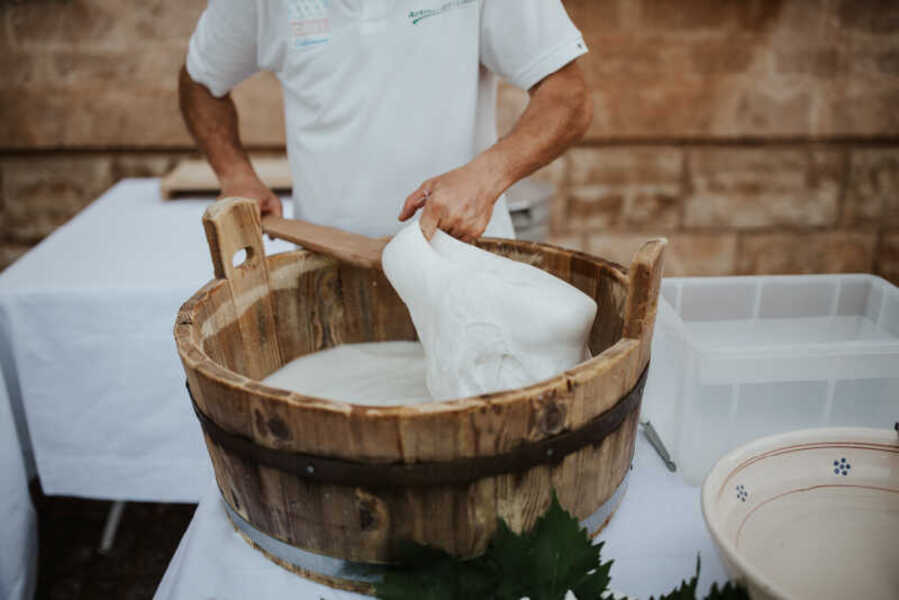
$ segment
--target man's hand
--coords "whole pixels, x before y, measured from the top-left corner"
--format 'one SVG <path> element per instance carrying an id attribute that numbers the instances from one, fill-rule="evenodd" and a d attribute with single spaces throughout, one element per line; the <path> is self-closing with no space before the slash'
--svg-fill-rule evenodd
<path id="1" fill-rule="evenodd" d="M 412 217 L 418 209 L 425 207 L 419 223 L 426 238 L 430 239 L 438 228 L 463 241 L 472 242 L 481 236 L 489 223 L 494 205 L 499 195 L 504 189 L 495 174 L 477 159 L 466 165 L 425 181 L 413 192 L 407 198 L 398 219 L 404 222 Z"/>
<path id="2" fill-rule="evenodd" d="M 221 197 L 241 197 L 255 200 L 262 216 L 273 215 L 279 217 L 283 214 L 281 201 L 272 191 L 255 176 L 222 180 Z"/>
<path id="3" fill-rule="evenodd" d="M 528 90 L 530 98 L 527 108 L 510 133 L 462 167 L 426 181 L 407 198 L 399 217 L 403 221 L 411 217 L 419 208 L 424 207 L 420 223 L 422 231 L 429 240 L 437 227 L 464 241 L 472 241 L 481 235 L 489 222 L 496 198 L 512 184 L 550 162 L 585 134 L 592 118 L 592 99 L 583 76 L 576 62 L 571 62 L 543 79 Z"/>
<path id="4" fill-rule="evenodd" d="M 262 216 L 269 215 L 282 216 L 282 207 L 279 199 L 258 177 L 240 140 L 238 133 L 238 115 L 230 94 L 220 98 L 214 97 L 207 88 L 191 79 L 186 67 L 182 67 L 179 76 L 179 102 L 185 122 L 198 145 L 202 149 L 221 184 L 223 197 L 243 197 L 256 200 Z"/>

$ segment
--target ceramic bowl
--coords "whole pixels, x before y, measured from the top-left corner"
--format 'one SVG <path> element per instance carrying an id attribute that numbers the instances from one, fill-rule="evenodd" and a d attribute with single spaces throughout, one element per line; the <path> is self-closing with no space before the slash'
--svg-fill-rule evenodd
<path id="1" fill-rule="evenodd" d="M 842 428 L 805 430 L 758 439 L 728 453 L 715 464 L 702 485 L 702 506 L 705 520 L 731 577 L 746 584 L 752 599 L 837 599 L 896 600 L 899 596 L 899 437 L 893 429 Z"/>

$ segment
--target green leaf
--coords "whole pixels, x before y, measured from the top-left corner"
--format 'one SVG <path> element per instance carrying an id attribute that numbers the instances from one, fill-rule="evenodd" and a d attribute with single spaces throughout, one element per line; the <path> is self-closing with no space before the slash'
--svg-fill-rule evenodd
<path id="1" fill-rule="evenodd" d="M 601 562 L 602 544 L 593 545 L 586 530 L 581 527 L 577 519 L 562 508 L 554 491 L 550 507 L 529 533 L 516 534 L 501 519 L 485 554 L 473 560 L 461 560 L 439 550 L 411 543 L 400 547 L 395 555 L 406 567 L 389 570 L 383 580 L 375 586 L 376 595 L 383 600 L 518 600 L 526 596 L 533 600 L 562 600 L 569 589 L 580 600 L 603 600 L 608 594 L 612 561 Z M 697 555 L 696 571 L 693 577 L 659 600 L 695 600 L 701 563 Z M 705 600 L 749 600 L 744 588 L 728 583 L 722 589 L 714 584 Z"/>
<path id="2" fill-rule="evenodd" d="M 717 583 L 713 583 L 708 595 L 706 596 L 706 600 L 749 600 L 749 595 L 745 588 L 732 582 L 728 582 L 719 590 Z"/>
<path id="3" fill-rule="evenodd" d="M 732 582 L 727 582 L 724 587 L 719 589 L 717 583 L 713 584 L 705 600 L 749 600 L 748 594 L 743 587 Z M 693 577 L 689 581 L 683 581 L 679 587 L 667 595 L 659 597 L 659 600 L 696 600 L 696 591 L 701 565 L 699 556 L 697 555 L 696 571 Z M 650 600 L 654 600 L 651 596 Z"/>
<path id="4" fill-rule="evenodd" d="M 417 547 L 419 553 L 413 558 L 414 566 L 390 570 L 381 582 L 376 584 L 375 589 L 377 597 L 386 600 L 459 600 L 491 598 L 498 581 L 498 573 L 487 563 L 478 559 L 466 561 L 460 560 L 438 550 L 409 544 L 405 548 L 402 554 L 409 553 Z"/>
<path id="5" fill-rule="evenodd" d="M 696 590 L 700 569 L 700 559 L 697 554 L 696 570 L 694 576 L 688 581 L 682 581 L 680 586 L 673 591 L 666 595 L 660 596 L 658 600 L 696 600 Z M 649 600 L 655 600 L 651 596 Z"/>
<path id="6" fill-rule="evenodd" d="M 508 576 L 501 576 L 495 591 L 495 597 L 499 600 L 517 600 L 527 595 L 531 584 L 531 575 L 535 565 L 530 536 L 526 534 L 520 535 L 513 533 L 503 519 L 499 519 L 496 531 L 485 556 L 485 561 L 495 565 L 498 573 Z"/>
<path id="7" fill-rule="evenodd" d="M 562 508 L 554 491 L 548 512 L 538 519 L 531 534 L 534 557 L 535 561 L 531 588 L 529 596 L 531 600 L 561 600 L 569 590 L 575 587 L 586 578 L 589 572 L 600 566 L 600 546 L 593 545 L 585 529 L 581 527 L 578 520 Z"/>
<path id="8" fill-rule="evenodd" d="M 611 580 L 610 571 L 613 561 L 609 560 L 598 567 L 582 579 L 579 583 L 572 587 L 572 591 L 578 600 L 600 600 L 608 590 L 608 586 Z"/>

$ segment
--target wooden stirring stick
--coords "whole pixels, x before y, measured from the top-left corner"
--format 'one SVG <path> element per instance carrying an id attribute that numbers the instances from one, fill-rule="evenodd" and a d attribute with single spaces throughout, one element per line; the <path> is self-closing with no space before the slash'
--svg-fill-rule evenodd
<path id="1" fill-rule="evenodd" d="M 390 238 L 372 238 L 331 227 L 317 225 L 299 220 L 285 219 L 269 215 L 262 219 L 263 232 L 274 238 L 283 239 L 298 244 L 307 249 L 334 257 L 344 262 L 368 268 L 381 269 L 381 253 Z"/>

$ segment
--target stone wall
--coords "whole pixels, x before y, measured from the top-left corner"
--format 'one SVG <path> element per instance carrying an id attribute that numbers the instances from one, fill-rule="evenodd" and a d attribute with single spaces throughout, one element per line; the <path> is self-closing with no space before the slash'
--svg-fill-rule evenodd
<path id="1" fill-rule="evenodd" d="M 899 2 L 858 0 L 564 0 L 592 51 L 581 61 L 593 91 L 596 118 L 584 142 L 538 174 L 559 186 L 552 208 L 552 240 L 627 262 L 634 249 L 648 236 L 664 235 L 672 242 L 666 269 L 668 275 L 873 271 L 899 282 Z M 0 267 L 8 264 L 123 176 L 157 176 L 194 150 L 177 111 L 176 74 L 204 0 L 121 2 L 114 0 L 31 0 L 15 3 L 0 1 L 0 123 Z M 256 151 L 278 150 L 284 142 L 280 89 L 271 75 L 259 74 L 236 89 L 244 141 Z M 528 100 L 525 93 L 503 85 L 500 95 L 500 130 L 507 131 Z"/>

